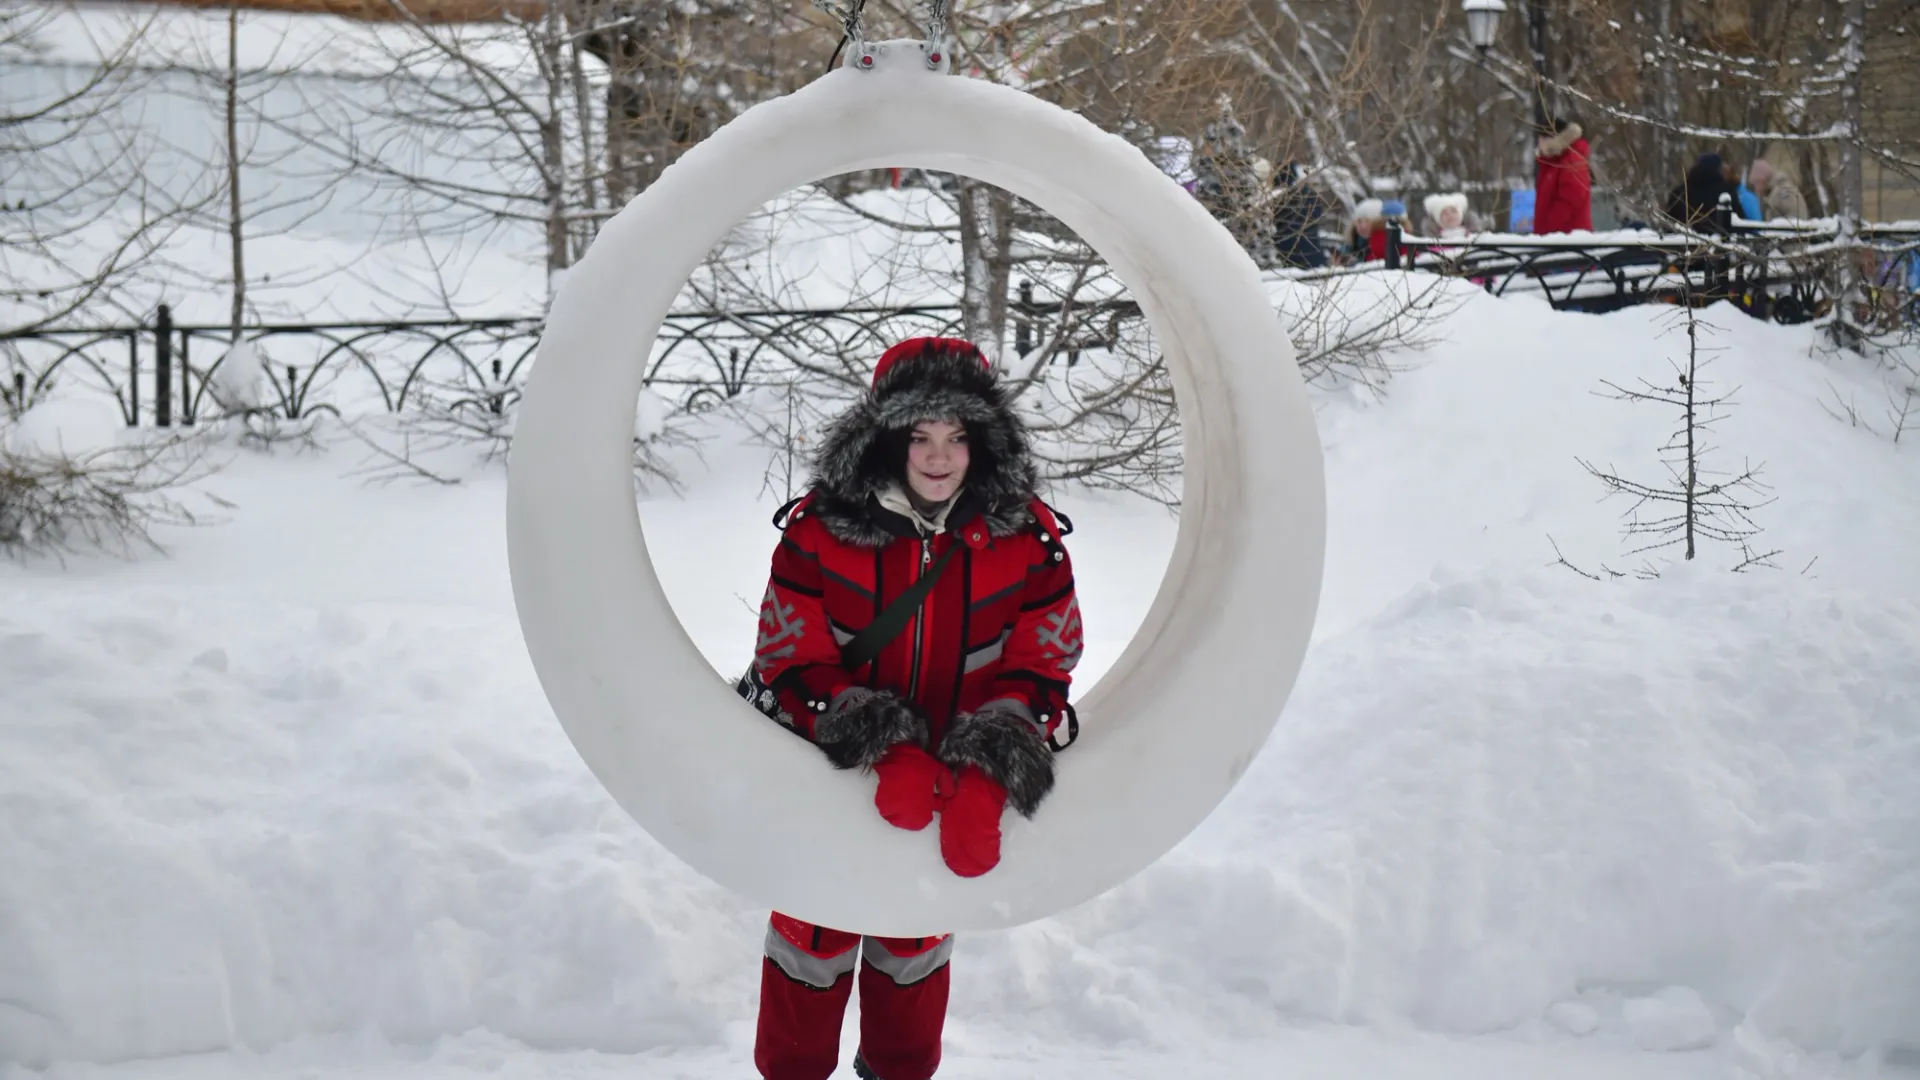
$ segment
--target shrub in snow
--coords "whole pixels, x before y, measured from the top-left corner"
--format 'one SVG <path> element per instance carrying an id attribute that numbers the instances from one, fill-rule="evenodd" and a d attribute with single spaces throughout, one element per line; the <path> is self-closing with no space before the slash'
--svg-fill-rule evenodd
<path id="1" fill-rule="evenodd" d="M 0 551 L 15 556 L 73 553 L 97 549 L 128 555 L 136 547 L 162 550 L 152 533 L 157 526 L 196 524 L 199 519 L 176 494 L 180 489 L 211 472 L 197 444 L 185 439 L 85 446 L 89 439 L 103 434 L 82 423 L 61 424 L 36 406 L 20 424 L 0 425 Z"/>
<path id="2" fill-rule="evenodd" d="M 673 447 L 686 445 L 692 441 L 680 424 L 687 414 L 676 411 L 673 405 L 650 388 L 642 388 L 636 406 L 636 414 L 633 432 L 633 463 L 636 488 L 642 492 L 647 490 L 650 479 L 662 481 L 675 492 L 682 490 L 679 474 L 668 459 L 667 451 Z"/>

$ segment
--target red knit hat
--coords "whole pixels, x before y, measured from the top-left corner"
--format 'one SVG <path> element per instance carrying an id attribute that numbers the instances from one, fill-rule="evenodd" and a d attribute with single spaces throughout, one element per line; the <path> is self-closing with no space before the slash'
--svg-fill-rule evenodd
<path id="1" fill-rule="evenodd" d="M 896 363 L 910 357 L 947 354 L 976 357 L 984 368 L 990 370 L 991 365 L 980 349 L 972 342 L 960 338 L 920 337 L 905 340 L 886 350 L 875 366 L 872 384 L 877 388 L 881 380 Z"/>

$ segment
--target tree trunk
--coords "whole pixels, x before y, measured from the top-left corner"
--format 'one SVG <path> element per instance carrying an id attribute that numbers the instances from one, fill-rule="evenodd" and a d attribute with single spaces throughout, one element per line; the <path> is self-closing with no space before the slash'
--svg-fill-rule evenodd
<path id="1" fill-rule="evenodd" d="M 240 157 L 237 134 L 237 83 L 238 79 L 237 48 L 238 0 L 229 7 L 228 67 L 225 91 L 225 115 L 230 219 L 229 224 L 232 281 L 230 322 L 231 342 L 236 346 L 241 339 L 245 308 L 246 278 L 245 274 Z"/>
<path id="2" fill-rule="evenodd" d="M 962 311 L 965 332 L 997 367 L 1000 363 L 1008 316 L 1008 292 L 1011 273 L 1012 197 L 1007 191 L 970 178 L 960 178 L 959 211 L 963 268 Z"/>
<path id="3" fill-rule="evenodd" d="M 560 3 L 548 4 L 547 28 L 540 46 L 545 74 L 547 108 L 539 126 L 542 144 L 542 169 L 547 207 L 547 264 L 550 299 L 556 274 L 572 264 L 567 214 L 567 159 L 564 138 L 564 103 L 562 97 L 562 73 L 561 40 L 565 32 Z"/>
<path id="4" fill-rule="evenodd" d="M 579 27 L 571 27 L 568 36 L 567 51 L 570 69 L 569 74 L 577 117 L 580 155 L 582 202 L 589 215 L 577 239 L 577 250 L 583 251 L 597 231 L 599 221 L 592 213 L 598 209 L 597 188 L 594 172 L 603 167 L 595 150 L 593 104 L 583 64 Z M 569 4 L 569 13 L 577 16 L 577 11 Z"/>
<path id="5" fill-rule="evenodd" d="M 1857 236 L 1864 209 L 1862 157 L 1863 80 L 1866 1 L 1862 0 L 1843 0 L 1842 41 L 1842 140 L 1839 146 L 1839 246 L 1841 261 L 1837 293 L 1835 328 L 1838 343 L 1853 348 L 1866 336 L 1861 317 L 1867 301 Z"/>
<path id="6" fill-rule="evenodd" d="M 1862 218 L 1864 209 L 1862 163 L 1864 42 L 1866 30 L 1866 0 L 1844 0 L 1845 9 L 1842 26 L 1842 107 L 1843 141 L 1840 146 L 1840 198 L 1842 216 L 1855 223 Z"/>

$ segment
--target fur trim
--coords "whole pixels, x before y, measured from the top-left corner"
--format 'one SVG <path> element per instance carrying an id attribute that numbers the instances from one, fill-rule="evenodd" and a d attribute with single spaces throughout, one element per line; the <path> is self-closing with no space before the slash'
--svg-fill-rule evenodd
<path id="1" fill-rule="evenodd" d="M 1572 145 L 1582 137 L 1582 127 L 1577 123 L 1570 123 L 1556 135 L 1544 138 L 1540 142 L 1538 156 L 1542 158 L 1550 158 L 1566 152 Z"/>
<path id="2" fill-rule="evenodd" d="M 1469 201 L 1464 193 L 1429 194 L 1422 200 L 1427 217 L 1437 222 L 1442 210 L 1450 206 L 1457 208 L 1461 215 L 1463 223 L 1469 208 Z"/>
<path id="3" fill-rule="evenodd" d="M 836 768 L 870 770 L 894 745 L 912 743 L 925 747 L 930 739 L 927 719 L 919 710 L 891 691 L 855 687 L 842 691 L 828 711 L 816 719 L 813 738 Z"/>
<path id="4" fill-rule="evenodd" d="M 907 433 L 921 421 L 946 420 L 961 423 L 968 429 L 971 461 L 953 521 L 962 522 L 961 509 L 978 510 L 995 538 L 1014 535 L 1032 525 L 1031 500 L 1038 482 L 1027 433 L 996 376 L 971 355 L 940 353 L 907 359 L 890 367 L 869 391 L 830 424 L 813 462 L 811 511 L 836 539 L 860 547 L 881 547 L 896 538 L 873 514 L 878 494 L 903 479 L 897 473 L 905 454 Z"/>
<path id="5" fill-rule="evenodd" d="M 1354 220 L 1379 218 L 1384 216 L 1384 203 L 1379 198 L 1369 198 L 1361 200 L 1355 207 L 1352 216 Z"/>
<path id="6" fill-rule="evenodd" d="M 980 711 L 956 715 L 943 738 L 936 756 L 956 772 L 969 765 L 976 767 L 1006 790 L 1010 806 L 1029 819 L 1054 786 L 1054 758 L 1032 720 L 1010 707 L 990 705 Z"/>

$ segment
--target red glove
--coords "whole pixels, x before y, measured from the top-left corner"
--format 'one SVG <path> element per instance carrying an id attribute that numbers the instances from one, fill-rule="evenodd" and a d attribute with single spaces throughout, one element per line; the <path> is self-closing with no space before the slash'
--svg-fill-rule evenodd
<path id="1" fill-rule="evenodd" d="M 1007 799 L 1006 789 L 975 766 L 965 766 L 959 774 L 951 795 L 941 809 L 940 845 L 943 858 L 956 875 L 969 878 L 983 875 L 996 866 L 1000 858 L 1001 820 Z"/>
<path id="2" fill-rule="evenodd" d="M 941 802 L 954 789 L 954 780 L 950 769 L 914 743 L 901 743 L 890 747 L 873 767 L 879 778 L 874 803 L 882 817 L 894 826 L 912 831 L 917 831 L 929 826 Z"/>

